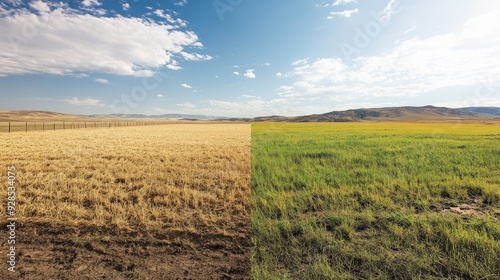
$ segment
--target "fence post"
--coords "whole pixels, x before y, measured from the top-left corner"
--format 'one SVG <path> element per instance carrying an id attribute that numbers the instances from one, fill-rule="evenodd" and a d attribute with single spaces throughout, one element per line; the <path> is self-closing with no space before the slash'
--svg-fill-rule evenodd
<path id="1" fill-rule="evenodd" d="M 10 134 L 11 131 L 11 122 L 9 122 L 9 125 L 8 130 Z"/>
<path id="2" fill-rule="evenodd" d="M 28 124 L 26 121 L 25 125 L 25 129 L 26 133 L 28 130 L 28 125 L 26 124 Z"/>
<path id="3" fill-rule="evenodd" d="M 96 123 L 94 121 L 94 128 L 96 128 Z"/>
<path id="4" fill-rule="evenodd" d="M 43 133 L 45 129 L 45 123 L 43 121 L 42 128 Z"/>
<path id="5" fill-rule="evenodd" d="M 54 122 L 53 126 L 55 132 L 56 129 L 56 124 Z"/>
<path id="6" fill-rule="evenodd" d="M 63 121 L 63 130 L 65 130 L 65 121 Z"/>

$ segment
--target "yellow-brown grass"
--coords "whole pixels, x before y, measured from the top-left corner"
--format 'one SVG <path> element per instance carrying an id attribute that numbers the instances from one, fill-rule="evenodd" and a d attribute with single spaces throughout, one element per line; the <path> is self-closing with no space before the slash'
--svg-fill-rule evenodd
<path id="1" fill-rule="evenodd" d="M 250 167 L 250 125 L 242 124 L 173 124 L 171 125 L 102 129 L 74 130 L 3 134 L 0 156 L 6 174 L 7 166 L 15 166 L 17 175 L 17 217 L 20 222 L 48 223 L 72 226 L 83 225 L 114 226 L 125 229 L 200 231 L 209 231 L 227 235 L 240 235 L 238 228 L 249 225 Z M 2 196 L 1 201 L 5 206 L 6 196 Z"/>

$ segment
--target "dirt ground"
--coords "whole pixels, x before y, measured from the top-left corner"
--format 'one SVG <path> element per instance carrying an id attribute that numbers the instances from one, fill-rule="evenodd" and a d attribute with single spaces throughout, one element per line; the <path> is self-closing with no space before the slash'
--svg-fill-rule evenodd
<path id="1" fill-rule="evenodd" d="M 61 226 L 57 227 L 49 224 L 29 224 L 17 223 L 16 234 L 16 273 L 7 271 L 8 266 L 4 260 L 0 272 L 0 279 L 147 279 L 250 279 L 250 229 L 248 225 L 241 228 L 241 237 L 228 237 L 221 235 L 207 233 L 195 234 L 169 231 L 155 232 L 121 231 L 115 228 L 83 227 L 78 228 Z M 2 240 L 0 253 L 6 260 L 7 248 L 7 237 Z M 7 223 L 3 223 L 1 228 L 6 228 Z"/>

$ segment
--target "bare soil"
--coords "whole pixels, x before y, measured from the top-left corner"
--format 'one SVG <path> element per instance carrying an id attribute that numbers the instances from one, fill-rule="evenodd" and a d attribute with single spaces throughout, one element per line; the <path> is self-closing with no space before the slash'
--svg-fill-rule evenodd
<path id="1" fill-rule="evenodd" d="M 0 271 L 0 279 L 66 279 L 70 280 L 87 279 L 250 279 L 250 223 L 242 227 L 237 235 L 228 236 L 206 232 L 196 233 L 178 232 L 167 229 L 153 231 L 127 230 L 89 226 L 70 227 L 47 224 L 23 223 L 18 222 L 16 230 L 16 273 L 9 272 L 5 261 L 8 248 L 7 238 L 2 238 L 0 253 L 3 259 Z M 6 229 L 7 223 L 2 223 L 1 227 Z"/>

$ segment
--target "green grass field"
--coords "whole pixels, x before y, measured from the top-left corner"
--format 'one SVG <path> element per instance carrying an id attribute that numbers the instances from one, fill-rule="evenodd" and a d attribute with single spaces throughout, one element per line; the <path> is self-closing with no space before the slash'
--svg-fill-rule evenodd
<path id="1" fill-rule="evenodd" d="M 498 125 L 370 123 L 303 123 L 299 124 L 261 123 L 252 125 L 252 224 L 253 230 L 252 275 L 253 279 L 500 279 L 500 129 Z"/>

